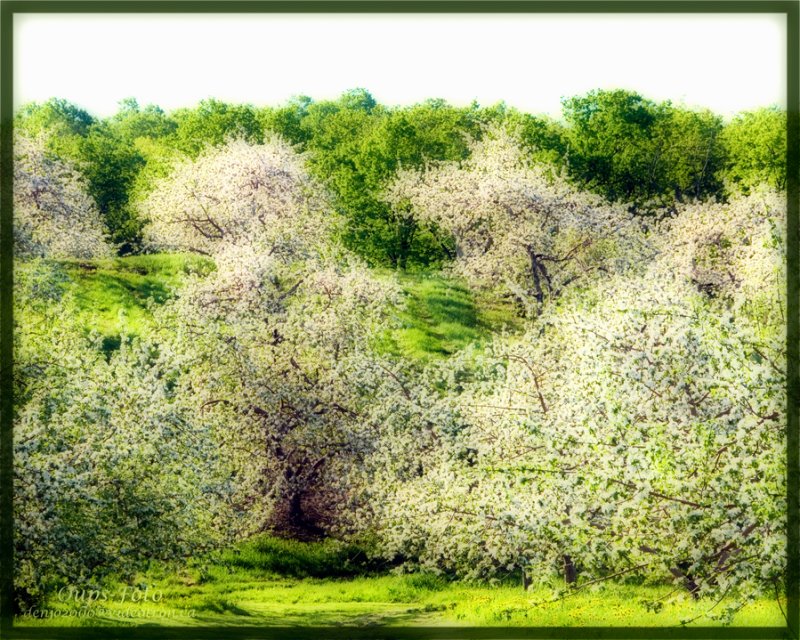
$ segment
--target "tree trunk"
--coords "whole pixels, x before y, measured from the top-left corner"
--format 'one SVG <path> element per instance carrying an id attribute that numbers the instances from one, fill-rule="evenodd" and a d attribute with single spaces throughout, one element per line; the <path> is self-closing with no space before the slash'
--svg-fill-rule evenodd
<path id="1" fill-rule="evenodd" d="M 303 507 L 303 499 L 305 496 L 305 492 L 301 490 L 293 492 L 289 498 L 286 511 L 286 522 L 284 526 L 284 533 L 296 538 L 303 540 L 311 540 L 316 539 L 322 536 L 324 532 L 306 513 Z"/>
<path id="2" fill-rule="evenodd" d="M 564 576 L 566 584 L 572 584 L 576 582 L 577 578 L 577 569 L 570 555 L 563 555 L 564 567 Z"/>
<path id="3" fill-rule="evenodd" d="M 541 285 L 540 268 L 538 257 L 531 246 L 527 246 L 526 248 L 530 261 L 530 269 L 534 287 L 534 297 L 540 305 L 543 303 L 543 290 Z"/>

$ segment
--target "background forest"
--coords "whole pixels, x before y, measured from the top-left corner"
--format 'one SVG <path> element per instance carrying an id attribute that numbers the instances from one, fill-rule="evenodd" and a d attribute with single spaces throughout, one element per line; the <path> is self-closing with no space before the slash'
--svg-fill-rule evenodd
<path id="1" fill-rule="evenodd" d="M 640 610 L 654 617 L 675 598 L 724 623 L 746 605 L 783 593 L 785 554 L 785 112 L 773 107 L 742 113 L 731 120 L 623 90 L 599 90 L 563 100 L 562 121 L 526 114 L 504 105 L 456 107 L 438 99 L 407 107 L 385 107 L 360 88 L 327 102 L 300 96 L 276 108 L 208 101 L 169 113 L 125 99 L 116 114 L 102 120 L 59 98 L 21 108 L 15 119 L 16 507 L 17 604 L 21 614 L 45 605 L 58 590 L 144 582 L 168 566 L 178 602 L 187 607 L 186 587 L 284 576 L 344 579 L 400 580 L 405 588 L 433 591 L 488 584 L 558 598 L 604 584 L 648 588 Z M 484 622 L 533 624 L 529 603 L 505 603 Z M 226 599 L 191 604 L 216 614 L 251 615 Z M 426 613 L 449 608 L 437 600 Z"/>

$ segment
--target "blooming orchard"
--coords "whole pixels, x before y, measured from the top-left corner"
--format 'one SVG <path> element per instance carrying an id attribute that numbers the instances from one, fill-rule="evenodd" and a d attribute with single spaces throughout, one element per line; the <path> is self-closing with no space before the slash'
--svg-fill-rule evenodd
<path id="1" fill-rule="evenodd" d="M 632 217 L 624 209 L 581 193 L 528 162 L 512 134 L 493 128 L 472 146 L 470 159 L 400 173 L 384 196 L 398 214 L 433 223 L 453 236 L 458 253 L 452 267 L 474 284 L 514 296 L 527 316 L 523 331 L 426 365 L 381 352 L 376 336 L 391 326 L 402 297 L 393 276 L 377 275 L 340 246 L 331 201 L 305 172 L 302 158 L 278 138 L 257 145 L 235 140 L 177 165 L 141 203 L 151 247 L 208 254 L 217 267 L 209 274 L 189 276 L 174 297 L 153 311 L 156 328 L 106 356 L 76 326 L 47 324 L 70 310 L 52 263 L 30 261 L 19 284 L 20 306 L 44 331 L 22 330 L 17 351 L 24 380 L 19 389 L 18 455 L 22 461 L 19 553 L 26 587 L 34 594 L 51 574 L 88 575 L 105 564 L 125 569 L 145 557 L 165 557 L 266 529 L 298 536 L 328 534 L 369 542 L 373 553 L 402 564 L 475 579 L 524 574 L 525 580 L 582 584 L 611 577 L 672 581 L 694 595 L 751 597 L 781 580 L 785 554 L 785 467 L 784 198 L 764 189 L 726 203 L 690 203 L 662 221 Z M 51 567 L 44 558 L 57 549 L 70 563 Z M 28 232 L 28 245 L 55 247 Z M 92 254 L 80 244 L 71 255 Z"/>
<path id="2" fill-rule="evenodd" d="M 480 359 L 480 374 L 457 395 L 457 417 L 434 424 L 438 449 L 422 459 L 419 476 L 399 482 L 390 466 L 376 469 L 391 491 L 378 502 L 384 505 L 384 548 L 391 553 L 414 556 L 424 566 L 471 577 L 485 577 L 520 570 L 547 579 L 557 570 L 569 581 L 612 575 L 671 576 L 694 594 L 723 593 L 750 596 L 783 575 L 785 536 L 785 364 L 783 238 L 785 200 L 768 190 L 725 204 L 692 204 L 646 233 L 637 223 L 612 223 L 614 251 L 588 255 L 578 251 L 597 245 L 601 223 L 621 216 L 555 201 L 552 190 L 535 171 L 518 167 L 515 178 L 501 179 L 519 161 L 502 138 L 477 147 L 470 163 L 430 168 L 426 175 L 402 175 L 390 196 L 396 203 L 409 196 L 413 211 L 453 231 L 462 248 L 455 268 L 491 281 L 504 273 L 516 274 L 519 294 L 543 298 L 524 253 L 562 256 L 553 265 L 577 269 L 544 279 L 559 300 L 543 306 L 523 336 L 496 340 L 489 355 Z M 554 248 L 572 225 L 586 234 L 584 243 L 571 238 L 566 254 Z M 596 211 L 597 227 L 574 221 L 577 212 L 590 217 Z M 576 280 L 578 274 L 584 280 L 569 290 L 552 284 Z M 541 225 L 549 206 L 553 226 Z"/>

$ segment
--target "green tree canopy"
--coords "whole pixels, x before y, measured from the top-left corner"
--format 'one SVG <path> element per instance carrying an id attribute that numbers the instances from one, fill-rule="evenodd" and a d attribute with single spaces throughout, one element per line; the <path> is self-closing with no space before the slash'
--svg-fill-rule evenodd
<path id="1" fill-rule="evenodd" d="M 176 110 L 172 115 L 178 125 L 174 135 L 174 146 L 191 157 L 195 159 L 208 144 L 218 146 L 226 142 L 228 138 L 242 138 L 249 142 L 263 142 L 263 136 L 256 110 L 251 105 L 235 105 L 211 98 L 201 101 L 196 108 Z"/>
<path id="2" fill-rule="evenodd" d="M 775 106 L 747 112 L 740 114 L 723 129 L 722 138 L 727 154 L 727 161 L 722 172 L 730 190 L 748 193 L 751 188 L 761 183 L 766 183 L 778 189 L 784 189 L 786 185 L 786 113 Z"/>
<path id="3" fill-rule="evenodd" d="M 473 110 L 453 107 L 442 100 L 429 100 L 411 107 L 387 109 L 378 105 L 368 92 L 358 89 L 344 93 L 338 101 L 305 103 L 300 127 L 306 135 L 293 138 L 305 142 L 313 172 L 332 189 L 348 222 L 345 234 L 345 243 L 373 263 L 402 268 L 437 263 L 448 256 L 448 238 L 428 225 L 421 228 L 413 217 L 388 205 L 382 198 L 382 193 L 400 167 L 420 167 L 429 161 L 458 160 L 467 157 L 469 140 L 480 134 L 479 120 Z M 295 105 L 293 113 L 299 113 Z"/>
<path id="4" fill-rule="evenodd" d="M 90 191 L 106 221 L 113 242 L 117 244 L 121 254 L 133 252 L 140 248 L 143 221 L 139 220 L 131 201 L 138 175 L 147 165 L 147 157 L 142 150 L 147 141 L 163 140 L 173 135 L 177 124 L 157 106 L 151 105 L 141 108 L 135 99 L 129 98 L 120 102 L 120 109 L 114 116 L 95 123 L 88 131 L 81 144 L 81 154 L 84 165 L 84 172 L 89 182 Z"/>
<path id="5" fill-rule="evenodd" d="M 32 102 L 22 106 L 16 114 L 14 125 L 21 134 L 33 138 L 43 135 L 48 138 L 47 145 L 48 149 L 63 159 L 77 162 L 81 160 L 80 147 L 81 141 L 96 121 L 87 111 L 64 99 L 52 98 L 43 103 Z"/>
<path id="6" fill-rule="evenodd" d="M 600 193 L 611 200 L 632 203 L 635 209 L 646 210 L 689 197 L 700 197 L 715 193 L 719 186 L 714 174 L 721 164 L 721 150 L 717 142 L 721 126 L 720 119 L 707 111 L 693 111 L 672 105 L 669 101 L 657 103 L 628 90 L 595 90 L 583 96 L 573 97 L 563 101 L 563 114 L 568 127 L 566 133 L 569 172 L 578 183 Z"/>
<path id="7" fill-rule="evenodd" d="M 291 99 L 287 104 L 276 107 L 265 107 L 259 110 L 257 116 L 263 129 L 278 133 L 291 143 L 298 144 L 303 144 L 307 142 L 310 136 L 310 129 L 303 127 L 303 120 L 308 114 L 308 108 L 314 102 L 309 96 L 298 96 Z"/>
<path id="8" fill-rule="evenodd" d="M 23 106 L 15 117 L 15 127 L 28 138 L 45 137 L 47 152 L 68 161 L 86 176 L 89 192 L 96 201 L 112 239 L 122 254 L 140 249 L 142 223 L 133 211 L 152 189 L 154 181 L 169 174 L 175 162 L 185 156 L 194 159 L 208 146 L 219 146 L 234 138 L 261 144 L 267 131 L 275 131 L 305 155 L 310 172 L 333 193 L 336 206 L 345 219 L 343 238 L 347 246 L 373 264 L 404 268 L 431 266 L 453 257 L 453 239 L 429 222 L 422 224 L 399 202 L 390 207 L 384 199 L 385 190 L 401 169 L 420 169 L 431 163 L 466 160 L 470 141 L 480 140 L 486 127 L 498 125 L 513 131 L 531 160 L 612 201 L 627 203 L 633 212 L 650 213 L 690 200 L 727 197 L 764 182 L 779 189 L 785 187 L 785 112 L 773 107 L 740 114 L 726 126 L 713 112 L 653 101 L 629 90 L 597 90 L 563 100 L 563 122 L 522 112 L 502 102 L 483 107 L 476 102 L 459 108 L 437 98 L 406 107 L 384 107 L 363 87 L 344 92 L 338 99 L 318 101 L 300 94 L 282 105 L 257 108 L 210 99 L 169 114 L 153 104 L 142 107 L 133 97 L 120 102 L 118 113 L 99 120 L 75 104 L 56 98 Z"/>

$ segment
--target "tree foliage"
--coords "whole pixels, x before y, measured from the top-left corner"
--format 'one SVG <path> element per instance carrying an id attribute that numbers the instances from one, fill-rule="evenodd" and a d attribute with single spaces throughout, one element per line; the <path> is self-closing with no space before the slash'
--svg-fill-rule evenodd
<path id="1" fill-rule="evenodd" d="M 720 192 L 716 172 L 721 169 L 722 153 L 718 138 L 722 128 L 721 119 L 707 111 L 692 111 L 676 107 L 669 102 L 655 103 L 634 92 L 623 90 L 598 90 L 563 101 L 564 117 L 567 123 L 568 159 L 570 173 L 581 184 L 613 200 L 632 203 L 635 207 L 646 208 L 690 197 L 697 198 Z"/>
<path id="2" fill-rule="evenodd" d="M 22 601 L 29 604 L 61 586 L 98 588 L 99 580 L 111 573 L 128 576 L 154 559 L 170 560 L 185 558 L 228 539 L 235 521 L 224 508 L 230 492 L 230 469 L 218 454 L 219 436 L 207 424 L 195 419 L 193 405 L 183 405 L 174 388 L 186 363 L 182 355 L 165 351 L 162 344 L 124 339 L 119 349 L 106 356 L 98 334 L 88 335 L 76 319 L 73 299 L 64 294 L 62 269 L 51 261 L 32 261 L 17 271 L 15 290 L 16 321 L 15 368 L 17 372 L 15 439 L 15 586 Z"/>
<path id="3" fill-rule="evenodd" d="M 385 196 L 396 210 L 430 221 L 452 234 L 455 244 L 455 268 L 478 284 L 502 287 L 524 304 L 533 301 L 540 307 L 545 300 L 556 297 L 569 285 L 598 270 L 607 271 L 613 261 L 636 261 L 635 252 L 631 247 L 620 248 L 620 243 L 633 241 L 634 233 L 621 234 L 622 230 L 636 225 L 630 215 L 606 204 L 599 198 L 579 194 L 558 178 L 551 178 L 529 161 L 516 140 L 504 128 L 495 128 L 488 131 L 482 140 L 472 145 L 470 158 L 462 163 L 444 163 L 422 171 L 403 171 Z"/>
<path id="4" fill-rule="evenodd" d="M 652 239 L 655 251 L 643 270 L 617 270 L 589 275 L 591 287 L 567 289 L 558 304 L 547 304 L 523 336 L 498 340 L 467 383 L 449 383 L 451 403 L 442 403 L 422 436 L 410 430 L 382 443 L 387 455 L 377 457 L 369 489 L 383 549 L 388 557 L 414 558 L 414 565 L 463 577 L 481 578 L 525 572 L 532 581 L 552 582 L 559 573 L 567 583 L 622 575 L 650 580 L 669 579 L 696 596 L 725 594 L 740 602 L 780 582 L 785 561 L 785 337 L 782 313 L 784 276 L 782 247 L 785 200 L 770 192 L 726 205 L 687 207 Z M 446 364 L 451 377 L 463 366 L 464 356 Z M 718 612 L 724 619 L 733 609 Z"/>
<path id="5" fill-rule="evenodd" d="M 263 137 L 255 109 L 248 105 L 234 105 L 214 99 L 201 100 L 197 108 L 176 110 L 172 115 L 177 125 L 174 134 L 174 146 L 192 158 L 197 157 L 208 145 L 217 146 L 224 144 L 231 138 L 239 138 L 252 142 L 260 142 Z"/>
<path id="6" fill-rule="evenodd" d="M 22 106 L 15 115 L 15 130 L 26 138 L 46 137 L 49 150 L 57 155 L 60 159 L 75 162 L 80 161 L 80 147 L 81 141 L 96 122 L 96 119 L 83 109 L 63 99 L 53 98 L 41 104 L 33 102 Z"/>
<path id="7" fill-rule="evenodd" d="M 786 113 L 774 107 L 742 113 L 738 115 L 724 128 L 723 139 L 727 153 L 727 160 L 722 176 L 728 181 L 731 191 L 747 193 L 753 188 L 761 184 L 767 184 L 778 190 L 784 189 L 786 185 Z"/>

